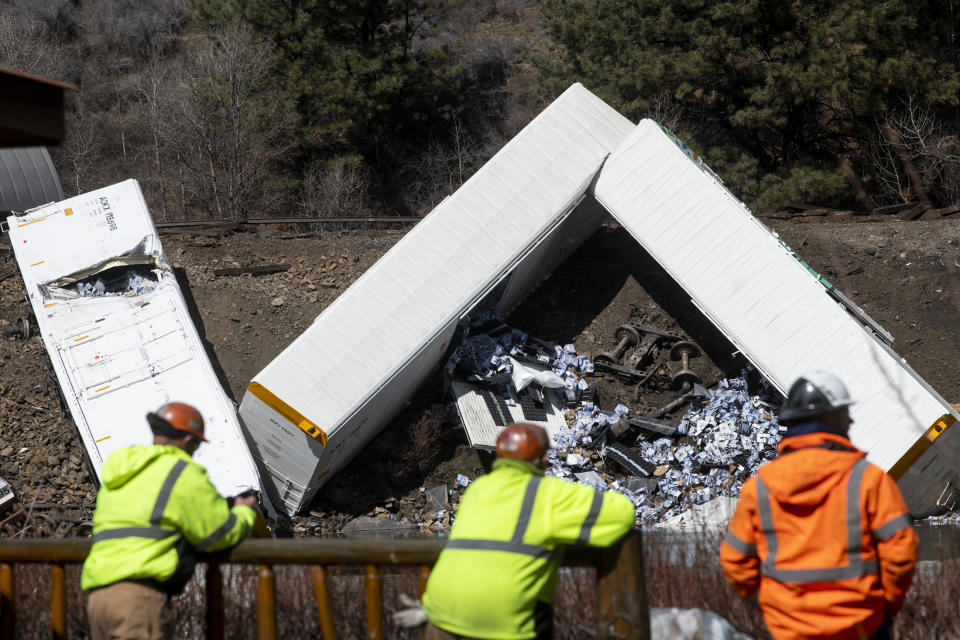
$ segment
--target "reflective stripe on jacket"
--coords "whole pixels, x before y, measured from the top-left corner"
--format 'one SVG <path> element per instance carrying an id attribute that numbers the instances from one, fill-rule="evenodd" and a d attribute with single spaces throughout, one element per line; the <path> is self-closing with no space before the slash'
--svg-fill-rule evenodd
<path id="1" fill-rule="evenodd" d="M 146 581 L 176 593 L 192 572 L 192 551 L 213 551 L 234 545 L 247 535 L 255 519 L 255 512 L 245 505 L 231 508 L 211 483 L 204 467 L 193 462 L 187 453 L 171 445 L 127 446 L 112 453 L 105 462 L 102 470 L 103 484 L 98 494 L 93 529 L 93 545 L 82 571 L 82 589 L 93 589 L 124 580 Z"/>
<path id="2" fill-rule="evenodd" d="M 780 444 L 780 457 L 759 469 L 758 474 L 745 483 L 720 554 L 725 575 L 744 599 L 756 593 L 769 631 L 778 639 L 811 638 L 851 639 L 868 637 L 898 611 L 910 584 L 916 560 L 917 539 L 906 506 L 893 478 L 866 460 L 865 453 L 854 448 L 846 437 L 820 432 L 785 438 Z"/>
<path id="3" fill-rule="evenodd" d="M 534 611 L 538 606 L 552 602 L 561 550 L 557 546 L 574 543 L 607 546 L 613 544 L 635 524 L 634 505 L 623 496 L 612 492 L 598 492 L 588 487 L 549 477 L 528 463 L 510 459 L 496 460 L 491 473 L 476 480 L 465 492 L 448 542 L 431 574 L 423 600 L 424 611 L 433 624 L 451 633 L 470 637 L 496 639 L 519 639 L 536 637 Z"/>

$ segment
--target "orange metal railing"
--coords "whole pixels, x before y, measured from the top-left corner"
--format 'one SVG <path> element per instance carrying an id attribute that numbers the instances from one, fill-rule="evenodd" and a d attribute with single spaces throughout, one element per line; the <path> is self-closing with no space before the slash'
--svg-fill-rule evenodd
<path id="1" fill-rule="evenodd" d="M 438 539 L 394 540 L 362 540 L 309 538 L 280 540 L 260 539 L 246 540 L 229 551 L 200 557 L 207 566 L 205 585 L 207 638 L 218 640 L 224 637 L 222 564 L 258 565 L 257 618 L 259 639 L 270 640 L 277 638 L 274 565 L 309 565 L 323 639 L 330 640 L 337 638 L 327 584 L 326 567 L 336 565 L 360 565 L 365 567 L 365 585 L 367 638 L 374 640 L 383 638 L 381 565 L 420 566 L 419 589 L 422 596 L 430 571 L 445 543 Z M 597 568 L 596 606 L 596 638 L 649 640 L 649 622 L 643 571 L 641 533 L 633 530 L 619 545 L 608 549 L 570 548 L 564 556 L 566 566 L 593 566 Z M 0 540 L 0 632 L 3 638 L 13 638 L 16 628 L 14 566 L 18 564 L 50 564 L 52 585 L 50 614 L 53 637 L 59 640 L 67 639 L 67 597 L 65 565 L 82 563 L 89 552 L 90 541 L 81 539 Z"/>

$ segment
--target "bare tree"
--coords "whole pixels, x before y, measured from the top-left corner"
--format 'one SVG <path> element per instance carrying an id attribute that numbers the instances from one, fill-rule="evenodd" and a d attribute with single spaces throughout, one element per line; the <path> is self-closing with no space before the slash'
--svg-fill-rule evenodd
<path id="1" fill-rule="evenodd" d="M 191 153 L 184 155 L 185 161 L 193 170 L 195 194 L 213 216 L 240 219 L 251 209 L 265 211 L 276 207 L 283 196 L 283 189 L 272 185 L 273 171 L 292 148 L 288 133 L 293 121 L 291 112 L 272 85 L 273 77 L 270 73 L 271 46 L 256 37 L 248 26 L 237 23 L 228 26 L 208 38 L 191 42 L 189 63 L 184 72 L 182 114 L 192 140 Z"/>
<path id="2" fill-rule="evenodd" d="M 443 143 L 435 142 L 430 144 L 428 150 L 406 168 L 406 172 L 409 176 L 406 189 L 410 207 L 420 215 L 428 212 L 447 196 L 457 190 L 470 176 L 483 158 L 478 140 L 466 132 L 460 121 L 456 119 L 448 137 Z"/>
<path id="3" fill-rule="evenodd" d="M 909 96 L 901 109 L 886 115 L 878 124 L 878 136 L 872 150 L 873 172 L 881 189 L 881 199 L 891 202 L 904 201 L 919 194 L 913 193 L 919 189 L 928 196 L 945 204 L 960 204 L 960 138 L 956 135 L 946 133 L 933 110 L 927 105 L 919 103 L 913 96 Z M 905 165 L 916 171 L 919 185 L 912 186 Z"/>
<path id="4" fill-rule="evenodd" d="M 685 110 L 683 106 L 674 96 L 670 91 L 665 90 L 661 90 L 653 100 L 642 116 L 648 118 L 652 119 L 668 129 L 675 132 L 679 132 L 683 124 L 685 115 Z"/>
<path id="5" fill-rule="evenodd" d="M 70 111 L 66 126 L 66 135 L 64 143 L 57 153 L 68 161 L 70 172 L 70 182 L 73 187 L 73 195 L 78 195 L 98 185 L 94 185 L 91 170 L 95 164 L 91 160 L 96 157 L 100 144 L 101 137 L 98 132 L 98 118 L 85 110 L 84 91 L 82 84 L 74 97 L 74 108 Z"/>
<path id="6" fill-rule="evenodd" d="M 31 2 L 14 2 L 0 11 L 0 65 L 37 75 L 59 79 L 73 78 L 73 66 L 65 49 L 61 47 L 59 35 L 52 31 L 45 17 L 58 15 L 68 7 L 70 0 L 31 0 Z"/>
<path id="7" fill-rule="evenodd" d="M 312 217 L 348 217 L 361 215 L 365 209 L 369 186 L 368 171 L 357 162 L 351 162 L 347 159 L 338 158 L 331 162 L 313 165 L 306 175 L 301 190 L 301 206 L 305 214 Z"/>
<path id="8" fill-rule="evenodd" d="M 138 76 L 135 84 L 139 110 L 142 116 L 138 119 L 149 133 L 153 174 L 163 221 L 168 218 L 167 205 L 167 183 L 164 167 L 166 163 L 165 157 L 169 143 L 169 138 L 176 136 L 172 112 L 175 107 L 171 100 L 174 89 L 172 82 L 173 65 L 164 53 L 166 48 L 163 44 L 158 42 L 151 47 L 146 66 Z"/>

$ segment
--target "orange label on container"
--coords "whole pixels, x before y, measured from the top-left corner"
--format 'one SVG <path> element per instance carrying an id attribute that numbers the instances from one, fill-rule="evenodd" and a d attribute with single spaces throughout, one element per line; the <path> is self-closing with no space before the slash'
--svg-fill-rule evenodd
<path id="1" fill-rule="evenodd" d="M 934 441 L 956 422 L 954 415 L 948 413 L 938 418 L 892 467 L 886 472 L 896 480 L 900 480 L 905 474 L 932 446 Z"/>
<path id="2" fill-rule="evenodd" d="M 248 387 L 248 391 L 307 434 L 320 442 L 325 448 L 328 438 L 325 432 L 291 406 L 286 403 L 262 385 L 252 381 Z"/>

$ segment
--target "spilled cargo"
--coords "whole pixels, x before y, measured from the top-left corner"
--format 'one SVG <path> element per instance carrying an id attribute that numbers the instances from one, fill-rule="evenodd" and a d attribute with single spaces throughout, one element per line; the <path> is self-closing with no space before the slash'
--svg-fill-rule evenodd
<path id="1" fill-rule="evenodd" d="M 503 317 L 598 227 L 605 211 L 626 229 L 712 324 L 780 394 L 795 378 L 811 370 L 828 369 L 846 381 L 854 396 L 852 440 L 872 461 L 896 477 L 914 515 L 923 515 L 954 507 L 960 478 L 960 430 L 952 428 L 959 415 L 891 349 L 889 334 L 807 265 L 723 186 L 719 179 L 690 148 L 657 123 L 646 119 L 635 127 L 581 86 L 575 84 L 401 241 L 314 321 L 313 325 L 252 380 L 239 410 L 274 498 L 288 513 L 304 508 L 318 489 L 388 423 L 464 337 L 461 330 L 486 312 Z M 475 413 L 482 423 L 488 401 L 496 411 L 470 441 L 485 447 L 502 423 L 523 414 L 523 397 L 490 398 L 470 380 L 452 384 L 461 415 Z M 684 365 L 674 376 L 677 389 L 697 391 L 699 384 L 686 364 L 698 354 L 689 344 L 677 349 L 676 359 Z M 634 384 L 642 378 L 618 352 L 598 366 Z M 719 439 L 707 454 L 742 441 L 741 424 L 709 431 Z M 778 434 L 766 429 L 756 435 L 764 456 Z M 640 348 L 641 338 L 624 333 L 625 347 Z M 728 483 L 718 470 L 707 489 Z M 686 476 L 671 475 L 671 487 L 687 484 Z"/>

